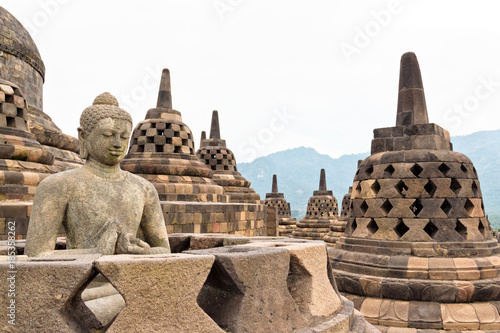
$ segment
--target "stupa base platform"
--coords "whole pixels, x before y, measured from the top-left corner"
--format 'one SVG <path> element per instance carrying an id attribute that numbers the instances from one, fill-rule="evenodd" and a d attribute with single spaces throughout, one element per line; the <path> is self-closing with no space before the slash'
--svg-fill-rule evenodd
<path id="1" fill-rule="evenodd" d="M 266 209 L 264 205 L 238 203 L 187 202 L 166 201 L 161 201 L 162 210 L 163 212 L 168 234 L 177 233 L 221 233 L 248 236 L 267 236 L 266 223 Z"/>
<path id="2" fill-rule="evenodd" d="M 462 332 L 499 332 L 500 326 L 500 301 L 465 303 L 451 303 L 408 301 L 367 297 L 362 297 L 350 294 L 342 293 L 347 299 L 351 300 L 367 321 L 378 328 L 382 332 L 392 333 L 396 332 L 400 333 L 449 332 L 457 333 Z"/>
<path id="3" fill-rule="evenodd" d="M 278 227 L 278 234 L 279 236 L 290 237 L 295 229 L 296 227 L 297 226 L 293 224 L 283 225 L 280 224 Z"/>

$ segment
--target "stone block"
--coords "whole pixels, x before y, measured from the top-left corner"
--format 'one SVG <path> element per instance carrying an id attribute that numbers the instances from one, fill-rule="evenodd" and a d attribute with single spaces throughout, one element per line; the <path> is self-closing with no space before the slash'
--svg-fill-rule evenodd
<path id="1" fill-rule="evenodd" d="M 479 320 L 473 305 L 469 304 L 441 304 L 441 310 L 443 322 L 443 329 L 468 330 L 475 330 L 479 329 Z"/>
<path id="2" fill-rule="evenodd" d="M 379 320 L 379 324 L 382 325 L 396 327 L 406 327 L 408 323 L 408 318 L 409 302 L 398 301 L 388 300 L 383 300 L 383 301 L 380 307 Z"/>
<path id="3" fill-rule="evenodd" d="M 202 255 L 211 254 L 215 256 L 215 264 L 198 299 L 200 305 L 220 326 L 231 332 L 290 332 L 304 326 L 304 321 L 288 289 L 286 281 L 289 272 L 290 254 L 286 249 L 278 248 L 259 247 L 242 245 L 238 246 L 196 251 L 189 251 L 190 254 Z"/>
<path id="4" fill-rule="evenodd" d="M 382 304 L 383 300 L 382 299 L 372 298 L 366 298 L 361 305 L 360 310 L 360 311 L 365 317 L 365 318 L 369 323 L 378 325 L 379 323 L 379 318 L 380 308 Z"/>
<path id="5" fill-rule="evenodd" d="M 209 255 L 197 256 L 182 254 L 171 254 L 167 255 L 155 255 L 147 256 L 125 255 L 105 256 L 96 261 L 96 267 L 113 285 L 123 297 L 127 306 L 120 312 L 106 332 L 125 332 L 129 331 L 140 332 L 224 332 L 197 304 L 197 298 L 212 267 L 215 258 Z"/>
<path id="6" fill-rule="evenodd" d="M 409 327 L 428 329 L 436 328 L 438 329 L 443 327 L 440 304 L 433 302 L 425 302 L 411 301 L 409 304 L 409 313 L 408 317 Z"/>
<path id="7" fill-rule="evenodd" d="M 69 332 L 84 331 L 91 328 L 100 329 L 99 323 L 93 314 L 84 306 L 80 296 L 87 283 L 96 275 L 93 264 L 100 255 L 82 255 L 78 256 L 49 256 L 41 258 L 27 258 L 17 257 L 15 268 L 16 273 L 13 273 L 8 261 L 0 261 L 0 274 L 5 278 L 13 278 L 0 284 L 0 291 L 2 295 L 0 313 L 4 319 L 0 325 L 2 332 Z M 15 299 L 15 326 L 7 323 L 11 299 Z M 13 281 L 15 297 L 8 297 L 10 285 L 9 281 Z"/>

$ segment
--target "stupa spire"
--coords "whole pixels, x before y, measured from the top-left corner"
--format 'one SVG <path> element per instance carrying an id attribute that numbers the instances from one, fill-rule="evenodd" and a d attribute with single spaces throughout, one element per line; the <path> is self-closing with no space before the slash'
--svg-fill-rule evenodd
<path id="1" fill-rule="evenodd" d="M 203 141 L 206 140 L 206 133 L 207 132 L 203 131 L 201 132 L 200 147 L 199 145 L 200 149 L 203 145 Z"/>
<path id="2" fill-rule="evenodd" d="M 211 128 L 210 133 L 210 139 L 220 139 L 220 129 L 219 124 L 218 111 L 216 110 L 214 110 L 212 114 Z"/>
<path id="3" fill-rule="evenodd" d="M 327 189 L 326 182 L 326 178 L 325 169 L 321 169 L 320 175 L 319 190 L 320 191 L 326 191 Z"/>
<path id="4" fill-rule="evenodd" d="M 170 82 L 170 74 L 168 69 L 163 69 L 161 79 L 158 96 L 157 104 L 157 108 L 161 108 L 172 109 L 171 85 Z"/>
<path id="5" fill-rule="evenodd" d="M 278 192 L 277 175 L 275 174 L 273 175 L 272 188 L 272 193 L 278 193 Z"/>
<path id="6" fill-rule="evenodd" d="M 425 124 L 429 123 L 421 74 L 417 58 L 413 52 L 407 52 L 401 56 L 400 71 L 399 88 L 396 126 L 421 124 Z"/>

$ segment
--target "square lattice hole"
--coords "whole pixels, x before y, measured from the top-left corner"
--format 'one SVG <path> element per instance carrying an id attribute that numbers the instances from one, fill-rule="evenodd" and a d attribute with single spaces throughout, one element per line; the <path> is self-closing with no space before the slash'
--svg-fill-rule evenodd
<path id="1" fill-rule="evenodd" d="M 435 236 L 438 230 L 438 228 L 431 222 L 428 222 L 424 228 L 424 232 L 426 232 L 432 239 Z"/>
<path id="2" fill-rule="evenodd" d="M 404 182 L 403 180 L 400 180 L 396 186 L 397 191 L 398 191 L 404 198 L 408 189 L 408 187 Z"/>
<path id="3" fill-rule="evenodd" d="M 443 163 L 438 167 L 438 168 L 443 174 L 445 177 L 450 170 L 450 168 L 447 164 Z"/>
<path id="4" fill-rule="evenodd" d="M 450 185 L 450 189 L 458 196 L 459 193 L 462 187 L 460 183 L 459 183 L 457 179 L 453 178 Z"/>
<path id="5" fill-rule="evenodd" d="M 433 197 L 435 192 L 437 188 L 437 187 L 430 179 L 424 187 L 425 191 L 429 194 L 430 197 Z"/>
<path id="6" fill-rule="evenodd" d="M 472 184 L 472 190 L 475 197 L 479 196 L 478 195 L 478 187 L 475 180 L 474 180 Z"/>
<path id="7" fill-rule="evenodd" d="M 370 177 L 370 176 L 373 172 L 373 166 L 370 165 L 370 166 L 365 169 L 365 171 L 366 177 Z"/>
<path id="8" fill-rule="evenodd" d="M 368 210 L 368 206 L 366 202 L 367 201 L 363 201 L 363 202 L 360 206 L 360 208 L 362 212 L 362 213 L 364 216 L 367 210 Z"/>
<path id="9" fill-rule="evenodd" d="M 474 204 L 468 199 L 467 199 L 464 205 L 464 207 L 468 214 L 471 215 L 474 209 Z"/>
<path id="10" fill-rule="evenodd" d="M 412 204 L 411 206 L 410 204 L 410 209 L 414 214 L 416 217 L 420 213 L 423 208 L 423 206 L 422 202 L 418 199 L 416 199 Z"/>
<path id="11" fill-rule="evenodd" d="M 458 220 L 456 224 L 455 231 L 456 231 L 465 239 L 463 240 L 467 240 L 467 228 L 459 221 Z"/>
<path id="12" fill-rule="evenodd" d="M 418 164 L 414 164 L 410 169 L 411 173 L 412 172 L 417 178 L 423 170 L 423 168 L 419 165 Z"/>
<path id="13" fill-rule="evenodd" d="M 393 207 L 389 200 L 385 200 L 381 207 L 381 208 L 385 215 L 388 215 L 392 209 Z"/>
<path id="14" fill-rule="evenodd" d="M 394 229 L 394 230 L 398 236 L 400 238 L 409 231 L 409 229 L 404 222 L 400 220 Z"/>
<path id="15" fill-rule="evenodd" d="M 392 176 L 392 175 L 395 171 L 394 167 L 391 165 L 387 166 L 384 170 L 384 175 L 385 177 L 389 177 Z"/>
<path id="16" fill-rule="evenodd" d="M 376 196 L 380 190 L 381 187 L 378 181 L 375 181 L 371 186 L 371 188 L 373 191 Z"/>
<path id="17" fill-rule="evenodd" d="M 486 235 L 486 230 L 484 224 L 483 225 L 482 221 L 479 221 L 478 229 L 481 234 L 482 234 L 485 239 L 487 238 Z"/>
<path id="18" fill-rule="evenodd" d="M 440 207 L 444 213 L 448 216 L 448 215 L 452 208 L 452 206 L 448 200 L 446 199 L 445 199 Z"/>
<path id="19" fill-rule="evenodd" d="M 374 220 L 375 219 L 371 219 L 367 226 L 367 230 L 373 235 L 375 233 L 379 230 L 379 228 L 377 224 Z"/>

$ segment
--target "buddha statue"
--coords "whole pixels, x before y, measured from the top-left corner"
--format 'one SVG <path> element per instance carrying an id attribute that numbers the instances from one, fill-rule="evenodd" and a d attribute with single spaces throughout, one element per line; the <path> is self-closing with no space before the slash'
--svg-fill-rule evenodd
<path id="1" fill-rule="evenodd" d="M 78 130 L 81 147 L 81 156 L 87 160 L 83 167 L 51 175 L 42 181 L 37 188 L 28 229 L 25 253 L 29 256 L 38 256 L 54 254 L 87 253 L 116 254 L 147 254 L 170 253 L 166 228 L 157 192 L 153 185 L 143 178 L 120 169 L 120 163 L 126 155 L 132 126 L 131 116 L 124 110 L 120 108 L 116 98 L 107 92 L 98 96 L 90 107 L 86 108 L 82 113 Z M 62 224 L 66 234 L 67 250 L 54 251 L 57 234 Z"/>

